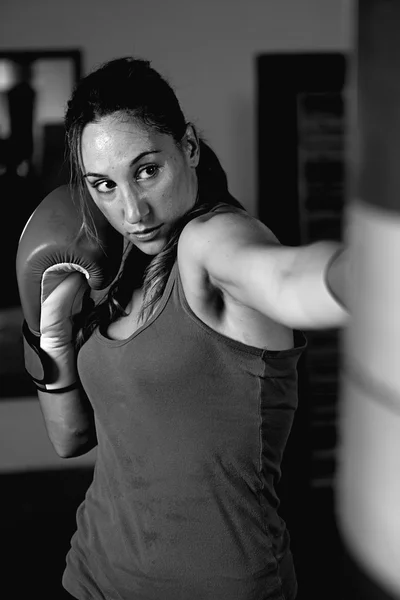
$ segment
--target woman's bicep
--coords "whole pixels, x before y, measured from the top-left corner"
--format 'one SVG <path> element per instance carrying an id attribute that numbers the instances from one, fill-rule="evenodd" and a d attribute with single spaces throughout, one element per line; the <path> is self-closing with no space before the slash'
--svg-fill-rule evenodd
<path id="1" fill-rule="evenodd" d="M 286 275 L 286 266 L 290 257 L 286 254 L 282 246 L 265 243 L 243 243 L 235 241 L 231 250 L 223 249 L 215 251 L 209 258 L 207 271 L 213 284 L 221 289 L 236 301 L 263 314 L 273 320 L 293 328 L 293 323 L 288 312 L 289 306 L 283 305 Z"/>
<path id="2" fill-rule="evenodd" d="M 275 320 L 280 320 L 281 315 L 279 298 L 286 265 L 290 258 L 274 235 L 263 224 L 246 214 L 242 215 L 235 212 L 212 215 L 212 217 L 191 222 L 185 229 L 182 235 L 180 251 L 188 256 L 205 270 L 211 283 L 240 303 L 256 310 Z"/>

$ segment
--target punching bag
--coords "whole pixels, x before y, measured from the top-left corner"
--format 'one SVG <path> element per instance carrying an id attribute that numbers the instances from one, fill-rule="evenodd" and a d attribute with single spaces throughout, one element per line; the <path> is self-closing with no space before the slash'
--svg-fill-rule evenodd
<path id="1" fill-rule="evenodd" d="M 335 496 L 337 524 L 348 559 L 342 597 L 367 600 L 400 599 L 400 0 L 359 0 L 354 12 L 354 57 L 349 97 L 350 111 L 349 197 L 346 212 L 346 242 L 349 247 L 352 275 L 348 290 L 351 321 L 343 333 L 341 383 L 338 430 L 339 438 Z"/>

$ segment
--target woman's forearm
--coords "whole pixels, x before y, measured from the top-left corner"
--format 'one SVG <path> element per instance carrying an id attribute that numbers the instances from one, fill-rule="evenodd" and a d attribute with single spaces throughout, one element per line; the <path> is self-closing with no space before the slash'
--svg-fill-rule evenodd
<path id="1" fill-rule="evenodd" d="M 97 445 L 97 441 L 93 411 L 90 403 L 82 388 L 77 388 L 60 394 L 38 391 L 38 396 L 48 435 L 53 446 L 59 456 L 63 458 L 75 457 L 87 453 Z"/>
<path id="2" fill-rule="evenodd" d="M 347 324 L 349 316 L 347 290 L 350 270 L 348 254 L 340 242 L 326 241 L 320 241 L 292 249 L 293 257 L 283 282 L 281 300 L 282 311 L 288 314 L 295 327 L 307 329 L 317 329 L 341 327 Z"/>

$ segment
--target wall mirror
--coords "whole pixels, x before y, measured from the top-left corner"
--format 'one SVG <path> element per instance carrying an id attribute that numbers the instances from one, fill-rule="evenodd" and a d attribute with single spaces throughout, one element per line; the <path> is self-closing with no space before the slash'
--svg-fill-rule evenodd
<path id="1" fill-rule="evenodd" d="M 6 234 L 0 237 L 0 245 L 5 264 L 2 280 L 0 299 L 0 398 L 27 392 L 27 380 L 24 374 L 20 330 L 22 318 L 15 271 L 15 259 L 19 238 L 25 224 L 40 201 L 53 189 L 69 181 L 69 166 L 65 154 L 64 114 L 67 102 L 81 73 L 81 52 L 77 50 L 0 50 L 0 193 L 3 227 Z"/>

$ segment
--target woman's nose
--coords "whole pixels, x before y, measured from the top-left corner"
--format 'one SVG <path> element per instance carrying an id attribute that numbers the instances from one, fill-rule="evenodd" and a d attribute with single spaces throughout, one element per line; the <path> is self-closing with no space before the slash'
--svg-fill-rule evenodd
<path id="1" fill-rule="evenodd" d="M 138 194 L 133 191 L 134 190 L 130 190 L 124 195 L 123 202 L 123 206 L 124 220 L 130 224 L 134 224 L 142 220 L 144 216 L 148 213 L 148 207 L 145 199 Z"/>

